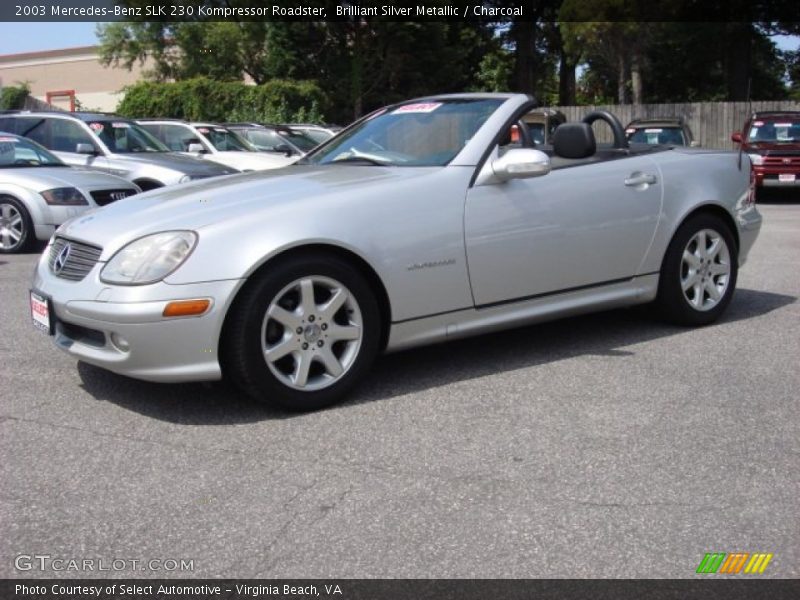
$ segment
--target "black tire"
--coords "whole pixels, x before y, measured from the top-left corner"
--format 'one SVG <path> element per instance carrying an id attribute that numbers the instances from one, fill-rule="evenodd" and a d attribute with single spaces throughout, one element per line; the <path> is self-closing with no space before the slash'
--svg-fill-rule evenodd
<path id="1" fill-rule="evenodd" d="M 379 350 L 382 327 L 379 308 L 373 292 L 365 279 L 356 268 L 337 257 L 311 255 L 290 257 L 272 264 L 245 285 L 229 310 L 223 331 L 220 347 L 221 360 L 224 373 L 241 389 L 255 399 L 293 411 L 311 411 L 331 405 L 343 398 L 368 372 Z M 361 343 L 351 356 L 351 363 L 341 375 L 326 387 L 312 391 L 297 389 L 279 379 L 267 362 L 262 344 L 262 335 L 269 339 L 269 325 L 264 326 L 268 307 L 282 296 L 286 288 L 301 279 L 311 277 L 327 278 L 343 285 L 357 304 L 361 320 Z M 306 340 L 305 336 L 298 331 L 296 338 Z M 293 364 L 297 367 L 296 359 L 289 357 Z M 262 334 L 262 326 L 266 327 L 267 334 Z M 317 316 L 319 323 L 324 319 Z"/>
<path id="2" fill-rule="evenodd" d="M 10 196 L 0 196 L 0 254 L 7 254 L 20 253 L 30 251 L 35 242 L 35 233 L 32 220 L 29 213 L 24 204 L 15 198 Z M 21 228 L 19 240 L 14 241 L 7 233 L 4 236 L 1 232 L 12 226 L 8 223 L 5 223 L 7 213 L 19 215 Z"/>
<path id="3" fill-rule="evenodd" d="M 655 306 L 662 317 L 672 323 L 690 326 L 700 326 L 709 324 L 717 320 L 726 309 L 734 293 L 738 274 L 738 251 L 734 237 L 727 223 L 720 218 L 710 213 L 700 213 L 687 219 L 676 232 L 668 247 L 662 265 L 657 296 Z M 684 251 L 696 235 L 705 230 L 709 230 L 718 234 L 725 243 L 728 254 L 727 263 L 730 267 L 727 283 L 721 296 L 712 307 L 702 310 L 697 308 L 683 292 L 682 277 L 686 277 L 687 273 L 683 258 Z M 703 302 L 704 294 L 699 302 Z"/>

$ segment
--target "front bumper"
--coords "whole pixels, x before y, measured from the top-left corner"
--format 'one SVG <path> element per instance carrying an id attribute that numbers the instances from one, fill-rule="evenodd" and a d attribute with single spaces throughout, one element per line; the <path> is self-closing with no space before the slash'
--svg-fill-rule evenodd
<path id="1" fill-rule="evenodd" d="M 183 285 L 171 285 L 163 282 L 144 286 L 112 286 L 99 281 L 99 273 L 105 263 L 98 263 L 81 282 L 74 282 L 56 277 L 49 269 L 46 250 L 37 266 L 32 287 L 49 298 L 52 304 L 54 331 L 53 340 L 57 347 L 78 359 L 120 374 L 143 380 L 162 382 L 208 381 L 222 378 L 218 355 L 218 344 L 226 311 L 242 280 L 215 281 Z M 203 315 L 194 317 L 164 318 L 161 313 L 171 300 L 210 298 L 212 305 Z"/>
<path id="2" fill-rule="evenodd" d="M 792 165 L 784 167 L 773 165 L 766 166 L 762 165 L 754 165 L 753 169 L 756 179 L 756 185 L 759 187 L 800 187 L 800 170 L 796 165 Z M 783 181 L 779 178 L 782 175 L 794 176 L 794 179 L 789 180 L 785 177 Z"/>

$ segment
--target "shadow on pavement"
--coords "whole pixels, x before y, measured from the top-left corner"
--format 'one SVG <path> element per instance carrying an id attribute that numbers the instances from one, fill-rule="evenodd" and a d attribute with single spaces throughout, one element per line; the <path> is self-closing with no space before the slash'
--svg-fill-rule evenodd
<path id="1" fill-rule="evenodd" d="M 551 363 L 581 355 L 600 355 L 624 359 L 634 353 L 619 348 L 682 333 L 691 329 L 661 323 L 653 319 L 647 307 L 636 307 L 561 320 L 387 355 L 379 358 L 369 377 L 338 409 L 421 391 L 496 373 Z M 98 400 L 111 402 L 125 409 L 171 423 L 191 425 L 213 425 L 255 422 L 261 420 L 302 416 L 278 410 L 251 400 L 228 383 L 198 384 L 157 384 L 130 379 L 79 361 L 78 370 L 85 390 Z M 739 288 L 720 324 L 759 317 L 797 301 L 794 296 Z"/>
<path id="2" fill-rule="evenodd" d="M 757 190 L 756 204 L 777 205 L 800 204 L 800 190 L 788 188 L 784 189 L 776 188 L 762 188 Z"/>

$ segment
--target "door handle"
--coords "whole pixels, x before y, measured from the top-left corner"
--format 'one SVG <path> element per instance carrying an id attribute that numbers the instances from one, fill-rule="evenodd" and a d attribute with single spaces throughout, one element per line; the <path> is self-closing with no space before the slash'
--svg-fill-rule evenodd
<path id="1" fill-rule="evenodd" d="M 632 174 L 624 180 L 624 186 L 637 187 L 655 184 L 657 182 L 657 178 L 655 175 L 637 172 Z"/>

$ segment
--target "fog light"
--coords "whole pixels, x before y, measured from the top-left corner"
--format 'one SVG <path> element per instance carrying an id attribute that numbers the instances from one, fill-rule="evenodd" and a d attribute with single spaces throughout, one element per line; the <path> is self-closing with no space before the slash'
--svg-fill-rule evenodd
<path id="1" fill-rule="evenodd" d="M 121 351 L 126 353 L 130 351 L 130 346 L 127 340 L 123 337 L 117 333 L 112 333 L 110 337 L 113 345 Z"/>
<path id="2" fill-rule="evenodd" d="M 174 317 L 197 316 L 201 315 L 207 311 L 211 303 L 209 299 L 200 299 L 196 300 L 192 300 L 174 301 L 167 304 L 162 313 L 164 317 Z"/>

